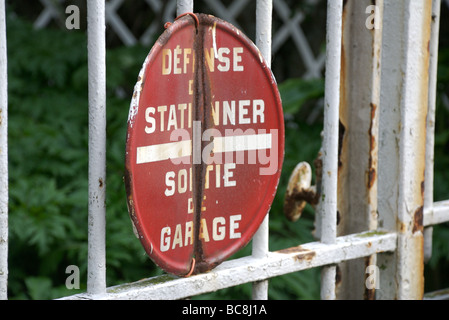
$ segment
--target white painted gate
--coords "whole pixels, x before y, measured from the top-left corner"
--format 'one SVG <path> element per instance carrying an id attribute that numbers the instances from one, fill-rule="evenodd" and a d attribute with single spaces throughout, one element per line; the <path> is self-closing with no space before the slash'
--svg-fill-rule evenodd
<path id="1" fill-rule="evenodd" d="M 88 284 L 86 293 L 70 296 L 65 299 L 180 299 L 246 283 L 253 282 L 253 299 L 267 299 L 269 278 L 316 267 L 322 267 L 321 299 L 352 298 L 403 299 L 422 299 L 424 292 L 424 258 L 431 241 L 432 225 L 449 221 L 449 201 L 433 202 L 433 155 L 440 0 L 375 0 L 351 0 L 328 0 L 326 55 L 314 57 L 300 29 L 301 14 L 293 15 L 282 0 L 257 0 L 256 44 L 267 61 L 271 61 L 272 50 L 277 50 L 288 36 L 292 37 L 307 66 L 306 78 L 316 76 L 326 67 L 321 187 L 317 215 L 318 232 L 321 240 L 274 252 L 268 250 L 268 216 L 253 239 L 253 252 L 251 256 L 225 262 L 210 272 L 185 278 L 163 276 L 106 288 L 105 219 L 105 184 L 98 181 L 105 181 L 106 125 L 105 23 L 111 24 L 125 44 L 131 45 L 139 41 L 127 30 L 116 13 L 123 0 L 88 1 L 89 107 L 89 220 Z M 8 255 L 7 69 L 5 8 L 2 0 L 0 6 L 0 269 L 0 298 L 7 299 Z M 249 0 L 236 1 L 226 9 L 220 1 L 204 0 L 218 12 L 217 16 L 237 25 L 235 18 Z M 35 23 L 42 27 L 56 15 L 53 1 L 42 1 L 46 8 Z M 272 39 L 271 24 L 273 8 L 286 23 Z M 193 11 L 193 0 L 177 0 L 177 15 Z M 354 270 L 369 270 L 370 266 L 382 266 L 375 277 Z M 146 0 L 155 10 L 162 8 L 160 0 Z M 139 40 L 148 43 L 153 26 Z M 170 1 L 167 7 L 175 9 L 176 1 Z M 367 21 L 367 8 L 374 19 Z M 337 268 L 342 281 L 336 282 Z M 362 274 L 363 278 L 357 278 L 351 274 Z M 337 223 L 339 216 L 345 218 Z"/>

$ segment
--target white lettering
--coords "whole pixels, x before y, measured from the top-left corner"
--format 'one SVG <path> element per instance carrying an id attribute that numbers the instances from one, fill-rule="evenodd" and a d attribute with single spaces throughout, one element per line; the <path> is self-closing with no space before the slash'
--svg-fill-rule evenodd
<path id="1" fill-rule="evenodd" d="M 150 127 L 146 126 L 145 127 L 145 132 L 148 134 L 150 134 L 154 132 L 155 131 L 156 123 L 155 118 L 149 115 L 155 113 L 155 108 L 152 107 L 146 108 L 145 113 L 145 121 L 151 125 Z"/>
<path id="2" fill-rule="evenodd" d="M 167 197 L 170 196 L 174 195 L 175 191 L 175 182 L 174 180 L 175 176 L 175 172 L 171 171 L 166 173 L 165 182 L 165 183 L 167 187 L 164 192 Z"/>
<path id="3" fill-rule="evenodd" d="M 243 71 L 244 71 L 244 69 L 243 65 L 239 65 L 240 62 L 242 62 L 242 56 L 238 55 L 244 52 L 242 47 L 236 47 L 234 48 L 233 49 L 233 71 L 238 71 L 236 72 Z"/>
<path id="4" fill-rule="evenodd" d="M 175 105 L 170 105 L 168 121 L 167 126 L 167 131 L 171 130 L 171 129 L 173 126 L 175 130 L 178 129 L 177 124 L 177 119 L 176 114 Z"/>
<path id="5" fill-rule="evenodd" d="M 173 241 L 172 249 L 175 249 L 177 245 L 180 247 L 182 247 L 182 233 L 181 224 L 177 224 L 176 226 L 175 233 Z"/>
<path id="6" fill-rule="evenodd" d="M 224 166 L 224 177 L 223 175 L 224 183 L 224 187 L 229 187 L 236 186 L 236 181 L 230 181 L 232 180 L 228 180 L 233 177 L 233 172 L 229 170 L 231 170 L 236 168 L 236 164 L 234 163 L 225 163 Z"/>
<path id="7" fill-rule="evenodd" d="M 188 221 L 190 222 L 186 222 L 185 242 L 184 244 L 185 246 L 192 245 L 193 245 L 193 221 Z M 190 238 L 190 242 L 189 240 Z"/>
<path id="8" fill-rule="evenodd" d="M 229 71 L 230 65 L 230 58 L 223 55 L 231 53 L 229 48 L 219 48 L 218 51 L 218 61 L 222 63 L 217 66 L 217 69 L 220 71 L 225 72 Z"/>
<path id="9" fill-rule="evenodd" d="M 221 72 L 226 72 L 231 71 L 236 72 L 240 72 L 244 71 L 243 59 L 244 47 L 238 47 L 230 48 L 226 47 L 220 47 L 215 52 L 214 48 L 204 48 L 204 56 L 205 64 L 207 65 L 210 72 L 215 72 L 215 59 L 219 60 L 218 61 L 217 69 Z M 193 73 L 194 69 L 195 55 L 191 48 L 182 48 L 178 45 L 173 49 L 162 49 L 162 75 L 168 75 L 173 74 L 175 75 Z M 188 68 L 190 64 L 192 68 Z"/>
<path id="10" fill-rule="evenodd" d="M 253 123 L 264 123 L 264 117 L 265 105 L 263 100 L 262 99 L 258 99 L 253 101 Z M 259 122 L 257 119 L 259 116 Z"/>
<path id="11" fill-rule="evenodd" d="M 256 124 L 265 122 L 265 102 L 261 99 L 256 99 L 252 100 L 247 100 L 213 101 L 211 105 L 212 118 L 215 126 L 224 125 L 245 125 Z M 145 133 L 149 134 L 153 133 L 157 130 L 160 132 L 170 131 L 179 129 L 192 128 L 192 103 L 181 103 L 177 104 L 163 105 L 155 107 L 149 107 L 145 109 L 145 120 L 147 124 L 145 127 Z"/>
<path id="12" fill-rule="evenodd" d="M 241 233 L 240 232 L 236 232 L 236 229 L 239 228 L 239 223 L 236 222 L 239 221 L 240 221 L 242 217 L 241 215 L 232 215 L 234 216 L 230 216 L 230 234 L 229 238 L 232 239 L 236 239 L 241 237 Z"/>
<path id="13" fill-rule="evenodd" d="M 163 49 L 162 52 L 162 74 L 164 75 L 168 75 L 171 73 L 172 57 L 171 49 Z"/>
<path id="14" fill-rule="evenodd" d="M 213 229 L 212 237 L 214 241 L 220 241 L 224 239 L 226 234 L 226 229 L 225 227 L 226 221 L 224 217 L 217 217 L 213 219 L 213 226 L 212 231 Z"/>
<path id="15" fill-rule="evenodd" d="M 237 181 L 233 180 L 234 174 L 233 170 L 237 167 L 235 163 L 224 163 L 223 176 L 221 176 L 221 164 L 211 164 L 206 167 L 205 180 L 204 188 L 209 189 L 214 187 L 217 189 L 221 187 L 235 187 Z M 183 194 L 188 191 L 192 191 L 192 168 L 188 169 L 180 169 L 178 172 L 170 171 L 165 174 L 165 182 L 166 188 L 164 192 L 165 196 L 169 197 L 174 195 L 176 193 Z M 193 212 L 193 203 L 188 203 L 188 213 Z M 220 182 L 223 181 L 223 184 Z"/>
<path id="16" fill-rule="evenodd" d="M 241 232 L 239 232 L 240 222 L 242 218 L 241 214 L 236 215 L 231 215 L 227 217 L 214 217 L 211 222 L 204 218 L 200 220 L 199 240 L 200 239 L 205 242 L 216 241 L 222 241 L 226 239 L 234 239 L 241 238 Z M 168 226 L 161 228 L 160 245 L 160 250 L 164 252 L 175 249 L 193 245 L 193 232 L 194 228 L 193 221 L 189 221 L 184 224 L 176 224 L 174 227 L 174 234 L 172 238 L 172 227 Z M 212 237 L 210 237 L 209 231 L 211 227 L 212 233 Z"/>
<path id="17" fill-rule="evenodd" d="M 245 108 L 251 105 L 251 101 L 249 100 L 240 100 L 239 103 L 239 124 L 250 124 L 251 122 L 250 118 L 247 118 L 244 116 L 248 114 L 248 110 L 249 109 Z"/>
<path id="18" fill-rule="evenodd" d="M 178 67 L 180 64 L 180 59 L 179 57 L 182 53 L 182 51 L 179 45 L 174 49 L 174 55 L 173 59 L 174 63 L 174 69 L 173 67 L 174 74 L 181 74 L 182 70 L 180 67 Z"/>
<path id="19" fill-rule="evenodd" d="M 163 252 L 168 251 L 170 247 L 170 237 L 171 231 L 170 227 L 163 227 L 161 231 L 161 235 L 160 250 Z"/>

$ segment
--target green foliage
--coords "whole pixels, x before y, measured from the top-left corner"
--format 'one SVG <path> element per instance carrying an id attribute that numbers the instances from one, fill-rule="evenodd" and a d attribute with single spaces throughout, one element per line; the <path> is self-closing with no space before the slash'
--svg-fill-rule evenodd
<path id="1" fill-rule="evenodd" d="M 279 85 L 279 90 L 282 97 L 284 112 L 290 114 L 296 114 L 301 108 L 305 103 L 313 99 L 319 98 L 324 96 L 324 79 L 317 79 L 307 80 L 299 78 L 292 78 L 285 81 Z"/>
<path id="2" fill-rule="evenodd" d="M 10 249 L 9 298 L 14 299 L 48 299 L 77 292 L 65 289 L 65 268 L 72 263 L 80 267 L 82 291 L 85 290 L 87 267 L 87 195 L 88 137 L 87 55 L 86 36 L 81 33 L 49 30 L 37 31 L 19 19 L 8 19 L 9 115 L 10 230 Z M 123 185 L 124 155 L 130 84 L 134 83 L 146 52 L 145 48 L 134 48 L 126 51 L 120 49 L 108 55 L 108 82 L 107 139 L 111 142 L 108 146 L 107 163 L 107 221 L 107 261 L 108 285 L 135 280 L 156 272 L 156 268 L 148 261 L 140 244 L 133 234 L 126 206 L 126 195 Z"/>

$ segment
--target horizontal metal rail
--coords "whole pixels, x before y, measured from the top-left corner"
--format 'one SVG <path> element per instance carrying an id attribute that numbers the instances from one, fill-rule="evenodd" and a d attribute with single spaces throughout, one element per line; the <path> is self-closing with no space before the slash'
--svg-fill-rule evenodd
<path id="1" fill-rule="evenodd" d="M 321 242 L 313 242 L 274 252 L 270 252 L 264 257 L 257 258 L 253 256 L 227 261 L 223 263 L 213 270 L 207 273 L 200 274 L 186 278 L 180 278 L 170 275 L 164 275 L 141 280 L 136 282 L 111 287 L 107 288 L 106 293 L 99 295 L 92 295 L 85 293 L 64 297 L 63 300 L 96 299 L 118 300 L 137 299 L 181 299 L 251 282 L 259 281 L 290 273 L 321 266 L 332 265 L 344 261 L 368 256 L 377 253 L 395 251 L 397 244 L 397 233 L 388 233 L 373 231 L 338 237 L 333 244 L 325 244 Z"/>
<path id="2" fill-rule="evenodd" d="M 449 222 L 449 200 L 444 200 L 446 201 L 434 202 L 433 207 L 429 209 L 424 211 L 423 224 L 425 227 L 438 224 Z"/>

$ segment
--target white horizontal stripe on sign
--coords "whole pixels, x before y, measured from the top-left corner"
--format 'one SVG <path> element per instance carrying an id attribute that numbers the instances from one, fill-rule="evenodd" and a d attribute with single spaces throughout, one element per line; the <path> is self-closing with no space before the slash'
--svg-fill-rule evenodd
<path id="1" fill-rule="evenodd" d="M 253 135 L 243 135 L 235 136 L 215 137 L 214 141 L 213 153 L 244 151 L 256 150 L 271 149 L 271 134 L 255 134 Z"/>
<path id="2" fill-rule="evenodd" d="M 220 137 L 214 137 L 213 144 L 213 153 L 259 150 L 270 149 L 272 145 L 272 134 L 255 134 L 253 135 L 244 135 Z M 182 140 L 184 141 L 166 143 L 157 145 L 145 146 L 137 148 L 137 158 L 136 163 L 141 164 L 179 158 L 193 155 L 192 154 L 192 140 Z"/>
<path id="3" fill-rule="evenodd" d="M 183 141 L 175 142 L 139 147 L 137 149 L 137 158 L 136 163 L 139 164 L 147 163 L 172 159 L 188 156 L 190 156 L 192 152 L 191 143 L 193 142 L 190 140 L 185 140 Z"/>

